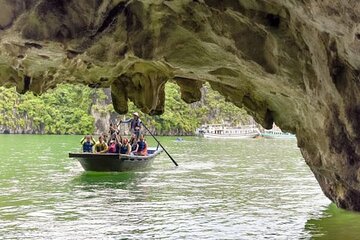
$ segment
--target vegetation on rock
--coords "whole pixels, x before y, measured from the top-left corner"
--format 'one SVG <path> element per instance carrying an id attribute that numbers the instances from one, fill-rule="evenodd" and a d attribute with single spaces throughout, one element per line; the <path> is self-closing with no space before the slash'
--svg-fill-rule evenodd
<path id="1" fill-rule="evenodd" d="M 218 1 L 211 0 L 197 1 L 137 0 L 105 1 L 85 0 L 52 1 L 46 0 L 14 1 L 0 1 L 0 86 L 16 86 L 19 92 L 32 91 L 36 93 L 42 93 L 60 83 L 77 83 L 111 89 L 114 107 L 118 113 L 128 112 L 128 100 L 133 101 L 144 113 L 163 114 L 165 101 L 164 84 L 171 78 L 181 87 L 182 99 L 190 103 L 200 100 L 201 82 L 208 82 L 216 90 L 237 106 L 246 108 L 256 121 L 266 128 L 271 128 L 274 122 L 284 130 L 296 134 L 299 146 L 305 159 L 315 176 L 326 196 L 342 208 L 360 211 L 359 161 L 360 157 L 359 131 L 360 97 L 360 40 L 360 0 L 340 1 L 296 1 L 280 0 L 276 1 L 258 0 Z"/>
<path id="2" fill-rule="evenodd" d="M 92 133 L 96 130 L 94 124 L 97 119 L 92 115 L 93 110 L 101 114 L 97 117 L 101 118 L 109 114 L 114 118 L 122 119 L 123 117 L 116 114 L 110 99 L 112 98 L 102 89 L 92 89 L 88 87 L 80 85 L 71 85 L 61 84 L 55 89 L 49 91 L 40 96 L 36 96 L 32 93 L 27 93 L 23 95 L 16 93 L 15 88 L 0 88 L 0 129 L 4 131 L 22 133 L 61 134 L 81 134 Z M 189 135 L 193 134 L 196 128 L 205 123 L 217 123 L 225 121 L 230 122 L 234 124 L 247 123 L 249 118 L 245 111 L 234 106 L 213 90 L 207 85 L 202 89 L 203 97 L 199 102 L 192 104 L 187 104 L 180 98 L 179 87 L 173 83 L 166 84 L 166 94 L 165 113 L 160 116 L 149 116 L 144 114 L 141 117 L 144 123 L 155 133 L 161 135 Z M 133 103 L 129 103 L 129 117 L 131 117 L 131 113 L 139 110 L 135 107 Z"/>
<path id="3" fill-rule="evenodd" d="M 25 133 L 58 134 L 81 134 L 94 131 L 94 118 L 89 113 L 92 103 L 91 89 L 77 85 L 73 86 L 65 85 L 59 85 L 59 87 L 46 93 L 38 97 L 31 93 L 27 93 L 23 95 L 17 94 L 14 88 L 0 88 L 0 125 L 3 130 L 10 132 Z"/>

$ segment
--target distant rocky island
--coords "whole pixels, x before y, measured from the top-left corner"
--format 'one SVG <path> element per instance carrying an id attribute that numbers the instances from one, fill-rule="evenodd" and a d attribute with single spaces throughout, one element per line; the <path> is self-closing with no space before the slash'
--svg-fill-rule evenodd
<path id="1" fill-rule="evenodd" d="M 94 89 L 81 85 L 60 85 L 55 89 L 47 92 L 40 96 L 34 96 L 31 92 L 21 96 L 13 89 L 0 88 L 0 132 L 6 134 L 86 134 L 91 133 L 100 134 L 108 131 L 110 122 L 117 122 L 121 119 L 131 117 L 131 112 L 139 111 L 132 103 L 129 109 L 130 113 L 128 116 L 117 114 L 114 110 L 111 99 L 111 93 L 109 89 Z M 151 129 L 155 134 L 162 135 L 194 135 L 196 128 L 205 123 L 230 121 L 236 123 L 243 123 L 248 121 L 249 117 L 243 109 L 236 108 L 232 103 L 226 102 L 224 98 L 211 89 L 208 85 L 203 87 L 203 93 L 202 98 L 199 102 L 188 105 L 180 98 L 179 91 L 179 87 L 173 83 L 168 83 L 166 87 L 167 89 L 166 102 L 166 112 L 161 116 L 149 116 L 143 113 L 141 118 Z M 123 132 L 127 126 L 121 124 L 120 128 Z"/>

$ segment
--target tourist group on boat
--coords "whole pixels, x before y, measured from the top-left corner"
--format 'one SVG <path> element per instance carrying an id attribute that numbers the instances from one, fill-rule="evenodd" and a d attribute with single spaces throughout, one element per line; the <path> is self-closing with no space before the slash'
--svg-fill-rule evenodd
<path id="1" fill-rule="evenodd" d="M 82 151 L 85 153 L 115 153 L 129 155 L 133 155 L 146 156 L 148 153 L 148 145 L 141 130 L 142 124 L 138 113 L 134 111 L 133 117 L 125 121 L 120 121 L 119 124 L 111 123 L 110 124 L 108 135 L 111 137 L 107 138 L 107 134 L 103 134 L 98 137 L 97 143 L 94 138 L 90 135 L 85 136 L 80 142 L 82 145 Z M 126 137 L 121 136 L 120 132 L 118 128 L 120 123 L 130 123 L 130 131 L 131 135 L 130 140 Z"/>

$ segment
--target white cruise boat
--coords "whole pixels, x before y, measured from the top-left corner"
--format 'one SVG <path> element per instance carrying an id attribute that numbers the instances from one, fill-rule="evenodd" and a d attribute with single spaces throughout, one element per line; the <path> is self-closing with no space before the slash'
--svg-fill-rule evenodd
<path id="1" fill-rule="evenodd" d="M 254 125 L 245 125 L 236 127 L 232 127 L 227 125 L 221 124 L 208 124 L 201 126 L 202 127 L 197 130 L 198 133 L 206 138 L 223 139 L 241 139 L 254 138 L 260 135 L 261 134 L 258 128 Z"/>

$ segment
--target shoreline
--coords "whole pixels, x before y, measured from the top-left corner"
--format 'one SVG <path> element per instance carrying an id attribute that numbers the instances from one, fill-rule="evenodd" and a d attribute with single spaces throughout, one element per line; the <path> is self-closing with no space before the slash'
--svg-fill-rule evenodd
<path id="1" fill-rule="evenodd" d="M 47 133 L 42 134 L 38 133 L 33 134 L 31 133 L 0 133 L 0 135 L 13 135 L 11 136 L 18 135 L 24 135 L 28 136 L 32 135 L 37 136 L 84 136 L 88 134 L 49 134 Z M 196 134 L 190 135 L 158 135 L 154 134 L 154 136 L 165 137 L 194 137 L 198 136 Z M 94 136 L 98 136 L 101 134 L 89 134 L 90 135 Z M 152 136 L 149 134 L 143 134 L 146 136 Z M 127 134 L 123 134 L 125 135 L 120 135 L 123 136 L 130 136 Z"/>

